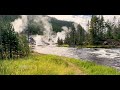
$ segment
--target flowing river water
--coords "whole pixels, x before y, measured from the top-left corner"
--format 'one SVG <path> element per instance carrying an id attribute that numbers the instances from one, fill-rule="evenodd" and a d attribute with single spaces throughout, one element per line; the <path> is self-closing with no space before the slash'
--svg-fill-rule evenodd
<path id="1" fill-rule="evenodd" d="M 112 49 L 96 48 L 97 49 L 93 48 L 82 48 L 82 49 L 66 47 L 57 47 L 54 45 L 50 45 L 52 46 L 35 46 L 34 51 L 39 52 L 37 53 L 50 54 L 62 56 L 73 58 L 86 60 L 94 62 L 101 65 L 104 65 L 116 68 L 116 69 L 120 70 L 120 48 L 114 49 L 116 48 Z"/>

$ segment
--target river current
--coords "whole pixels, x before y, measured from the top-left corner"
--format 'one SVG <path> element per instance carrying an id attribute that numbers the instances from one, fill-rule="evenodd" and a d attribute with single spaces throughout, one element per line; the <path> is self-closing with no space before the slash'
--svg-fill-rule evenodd
<path id="1" fill-rule="evenodd" d="M 37 53 L 49 54 L 63 56 L 73 58 L 86 60 L 94 62 L 101 65 L 104 65 L 116 68 L 116 69 L 120 70 L 120 48 L 114 49 L 116 48 L 112 49 L 96 48 L 82 48 L 82 49 L 66 47 L 57 47 L 54 45 L 50 45 L 52 46 L 35 46 L 34 51 L 39 52 Z"/>

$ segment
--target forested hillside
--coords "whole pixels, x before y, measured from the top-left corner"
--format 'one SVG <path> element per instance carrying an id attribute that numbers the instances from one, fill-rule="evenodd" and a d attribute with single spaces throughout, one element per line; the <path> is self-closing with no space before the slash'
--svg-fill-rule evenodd
<path id="1" fill-rule="evenodd" d="M 68 27 L 72 27 L 74 22 L 66 21 L 58 20 L 55 18 L 51 18 L 50 24 L 51 22 L 53 29 L 53 31 L 57 32 L 61 32 L 62 30 L 63 25 L 64 26 Z"/>
<path id="2" fill-rule="evenodd" d="M 22 17 L 19 15 L 0 15 L 0 21 L 12 22 L 13 21 L 16 19 Z"/>
<path id="3" fill-rule="evenodd" d="M 29 29 L 29 34 L 32 35 L 37 35 L 35 34 L 42 35 L 43 35 L 43 32 L 45 28 L 44 29 L 44 24 L 42 22 L 38 22 L 40 23 L 34 21 L 34 19 L 36 16 L 29 16 L 28 18 L 29 20 L 27 29 L 24 31 L 23 32 L 27 34 Z M 59 32 L 63 31 L 62 27 L 65 26 L 69 28 L 70 27 L 72 27 L 74 22 L 67 21 L 59 20 L 55 18 L 43 15 L 41 16 L 44 16 L 50 19 L 48 22 L 52 25 L 52 31 L 56 33 Z M 33 18 L 33 19 L 29 19 L 29 18 Z"/>

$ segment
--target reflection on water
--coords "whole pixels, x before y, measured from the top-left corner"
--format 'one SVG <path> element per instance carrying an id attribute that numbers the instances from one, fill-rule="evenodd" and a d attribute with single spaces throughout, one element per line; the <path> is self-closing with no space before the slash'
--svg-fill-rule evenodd
<path id="1" fill-rule="evenodd" d="M 34 50 L 40 53 L 47 54 L 52 54 L 56 55 L 69 57 L 78 59 L 82 59 L 92 61 L 98 64 L 105 65 L 117 68 L 119 71 L 120 69 L 120 48 L 118 49 L 119 48 L 115 49 L 105 49 L 101 48 L 103 49 L 99 48 L 95 49 L 85 48 L 81 49 L 73 48 L 61 47 L 57 47 L 54 45 L 52 46 L 36 46 Z"/>

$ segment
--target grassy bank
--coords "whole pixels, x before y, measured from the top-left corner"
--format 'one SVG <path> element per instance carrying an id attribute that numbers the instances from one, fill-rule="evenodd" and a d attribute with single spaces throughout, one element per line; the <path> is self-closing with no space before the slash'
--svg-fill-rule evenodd
<path id="1" fill-rule="evenodd" d="M 52 55 L 44 55 L 35 53 L 33 54 L 28 57 L 16 60 L 1 60 L 0 63 L 0 74 L 3 75 L 120 75 L 120 72 L 119 72 L 116 70 L 112 68 L 104 66 L 98 65 L 95 64 L 87 61 L 83 61 L 75 59 L 63 57 Z"/>
<path id="2" fill-rule="evenodd" d="M 69 45 L 65 44 L 61 45 L 58 45 L 58 47 L 69 47 Z"/>
<path id="3" fill-rule="evenodd" d="M 77 48 L 120 48 L 120 46 L 107 45 L 86 45 L 82 46 L 77 46 Z"/>
<path id="4" fill-rule="evenodd" d="M 82 46 L 78 46 L 78 48 L 119 48 L 117 46 L 109 45 L 86 45 Z"/>
<path id="5" fill-rule="evenodd" d="M 120 46 L 107 45 L 80 45 L 82 46 L 78 45 L 80 46 L 74 46 L 77 48 L 120 48 Z M 69 47 L 69 45 L 65 44 L 61 45 L 58 45 L 58 47 Z"/>

